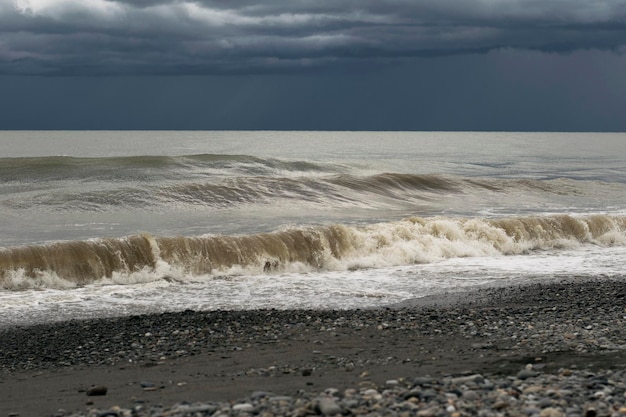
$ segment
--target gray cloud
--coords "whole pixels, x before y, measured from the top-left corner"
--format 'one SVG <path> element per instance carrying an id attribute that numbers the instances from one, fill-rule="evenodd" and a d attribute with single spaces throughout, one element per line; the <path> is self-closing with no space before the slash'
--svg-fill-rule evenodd
<path id="1" fill-rule="evenodd" d="M 0 0 L 0 74 L 82 75 L 151 74 L 215 74 L 224 73 L 295 72 L 324 68 L 359 67 L 421 57 L 482 53 L 505 48 L 558 52 L 569 52 L 588 49 L 608 50 L 623 54 L 626 43 L 626 3 L 622 0 L 589 1 L 585 0 L 504 0 L 487 2 L 480 0 L 397 1 L 385 0 L 355 0 L 279 2 L 245 1 L 235 3 L 227 1 L 133 0 Z"/>

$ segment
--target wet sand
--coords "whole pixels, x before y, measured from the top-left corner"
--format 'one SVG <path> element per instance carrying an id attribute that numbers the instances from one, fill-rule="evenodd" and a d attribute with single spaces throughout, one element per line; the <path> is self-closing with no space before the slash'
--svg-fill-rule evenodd
<path id="1" fill-rule="evenodd" d="M 40 416 L 57 415 L 90 408 L 109 409 L 117 404 L 121 407 L 203 401 L 229 401 L 248 396 L 255 391 L 270 391 L 278 395 L 294 395 L 301 391 L 321 391 L 330 387 L 339 389 L 381 386 L 391 379 L 478 373 L 485 375 L 514 375 L 530 363 L 547 372 L 562 369 L 623 369 L 626 365 L 626 279 L 587 281 L 573 279 L 554 284 L 480 290 L 476 292 L 423 299 L 386 309 L 315 311 L 242 311 L 186 312 L 60 323 L 7 329 L 0 332 L 0 415 Z M 91 385 L 105 385 L 108 391 L 105 396 L 86 396 Z"/>

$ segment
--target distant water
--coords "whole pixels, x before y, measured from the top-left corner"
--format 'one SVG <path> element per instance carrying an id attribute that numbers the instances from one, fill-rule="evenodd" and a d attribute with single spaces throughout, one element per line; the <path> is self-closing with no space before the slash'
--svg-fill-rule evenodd
<path id="1" fill-rule="evenodd" d="M 427 295 L 487 285 L 511 285 L 559 279 L 623 278 L 626 259 L 626 134 L 419 132 L 0 132 L 0 321 L 5 325 L 67 319 L 190 309 L 308 308 L 362 308 L 387 305 Z"/>

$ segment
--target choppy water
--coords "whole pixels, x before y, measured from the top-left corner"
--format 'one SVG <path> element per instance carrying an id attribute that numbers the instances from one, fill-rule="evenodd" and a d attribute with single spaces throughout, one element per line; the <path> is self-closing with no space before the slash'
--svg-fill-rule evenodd
<path id="1" fill-rule="evenodd" d="M 483 285 L 508 285 L 565 278 L 622 277 L 626 251 L 626 134 L 514 133 L 308 132 L 0 132 L 0 318 L 5 325 L 50 320 L 196 308 L 343 308 L 380 306 L 432 294 Z"/>

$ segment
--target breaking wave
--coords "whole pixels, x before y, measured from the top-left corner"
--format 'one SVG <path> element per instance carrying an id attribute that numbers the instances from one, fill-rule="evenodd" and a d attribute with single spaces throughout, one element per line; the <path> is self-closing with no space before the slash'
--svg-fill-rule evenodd
<path id="1" fill-rule="evenodd" d="M 6 248 L 0 250 L 0 287 L 13 290 L 41 287 L 65 288 L 99 282 L 125 284 L 162 279 L 183 281 L 209 277 L 323 270 L 343 270 L 381 267 L 433 262 L 448 258 L 523 254 L 537 250 L 572 248 L 582 244 L 592 244 L 606 246 L 626 244 L 626 216 L 591 215 L 587 216 L 552 215 L 493 219 L 436 217 L 430 218 L 415 217 L 400 221 L 359 226 L 337 225 L 296 227 L 274 232 L 239 236 L 160 237 L 143 234 L 117 239 L 102 239 Z"/>

